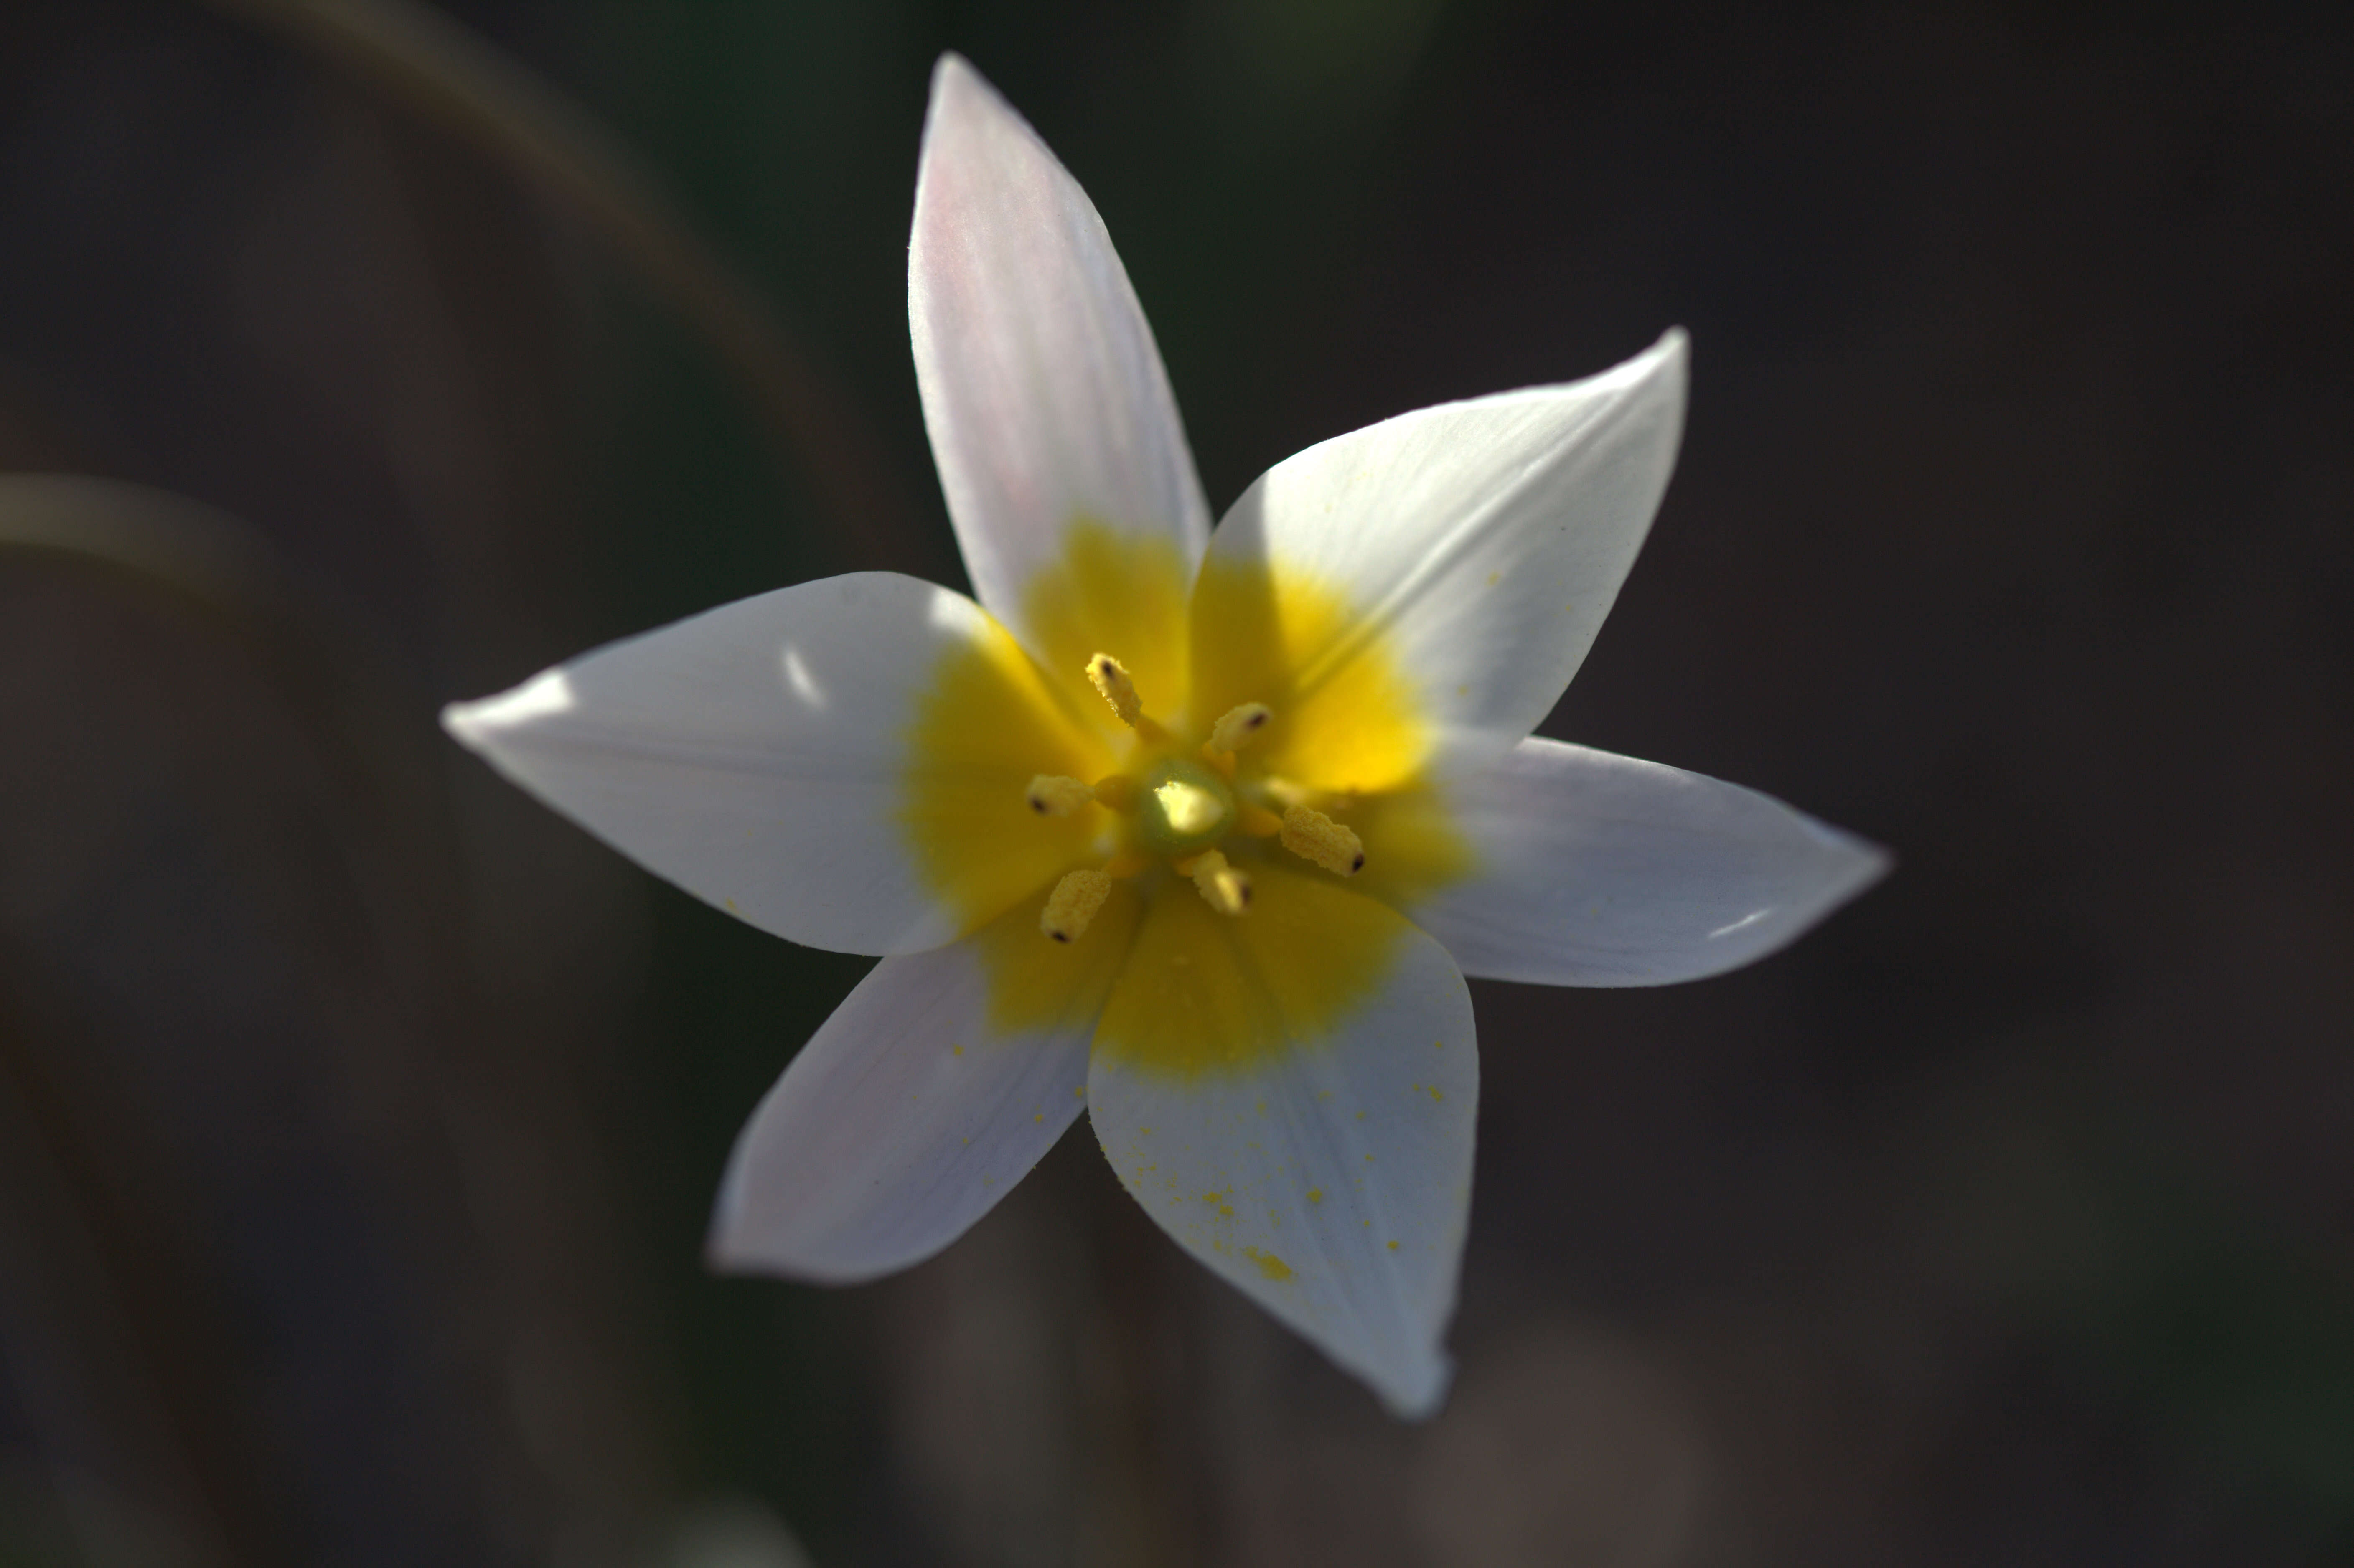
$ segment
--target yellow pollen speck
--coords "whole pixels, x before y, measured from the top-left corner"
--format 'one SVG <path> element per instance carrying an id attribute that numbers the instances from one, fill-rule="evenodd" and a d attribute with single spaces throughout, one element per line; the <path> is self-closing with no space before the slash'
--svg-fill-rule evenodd
<path id="1" fill-rule="evenodd" d="M 1043 1112 L 1034 1114 L 1034 1122 L 1039 1123 L 1043 1123 L 1044 1119 Z"/>
<path id="2" fill-rule="evenodd" d="M 1281 823 L 1280 841 L 1284 848 L 1341 876 L 1353 875 L 1366 863 L 1363 844 L 1357 833 L 1314 809 L 1304 805 L 1293 805 L 1285 811 Z"/>
<path id="3" fill-rule="evenodd" d="M 1386 1245 L 1387 1250 L 1394 1252 L 1399 1250 L 1400 1243 L 1394 1240 L 1391 1240 Z"/>
<path id="4" fill-rule="evenodd" d="M 1072 815 L 1094 798 L 1094 791 L 1080 779 L 1063 776 L 1037 775 L 1029 783 L 1026 797 L 1031 809 L 1037 813 L 1059 818 Z"/>
<path id="5" fill-rule="evenodd" d="M 1308 1201 L 1313 1203 L 1320 1203 L 1322 1197 L 1321 1188 L 1310 1188 L 1306 1194 Z"/>
<path id="6" fill-rule="evenodd" d="M 1435 1103 L 1442 1103 L 1445 1097 L 1442 1092 L 1437 1086 L 1434 1086 L 1429 1088 L 1428 1092 Z"/>
<path id="7" fill-rule="evenodd" d="M 1141 701 L 1129 672 L 1118 660 L 1107 653 L 1097 652 L 1087 662 L 1087 672 L 1089 679 L 1123 724 L 1136 728 L 1142 715 Z"/>
<path id="8" fill-rule="evenodd" d="M 960 1056 L 964 1052 L 964 1047 L 960 1044 L 952 1047 L 952 1055 Z"/>
<path id="9" fill-rule="evenodd" d="M 1059 880 L 1047 900 L 1039 920 L 1042 932 L 1054 941 L 1068 943 L 1081 937 L 1109 896 L 1113 880 L 1102 871 L 1082 869 L 1069 873 Z"/>
<path id="10" fill-rule="evenodd" d="M 1084 1085 L 1074 1088 L 1074 1093 L 1075 1098 L 1084 1099 L 1086 1089 Z"/>
<path id="11" fill-rule="evenodd" d="M 1267 1279 L 1279 1282 L 1292 1278 L 1295 1273 L 1285 1261 L 1272 1252 L 1265 1252 L 1254 1247 L 1246 1247 L 1244 1251 L 1245 1255 L 1254 1261 Z"/>
<path id="12" fill-rule="evenodd" d="M 1272 717 L 1272 711 L 1263 703 L 1248 702 L 1234 707 L 1222 715 L 1213 726 L 1208 741 L 1210 747 L 1229 754 L 1238 751 L 1257 736 Z"/>
<path id="13" fill-rule="evenodd" d="M 1236 916 L 1245 912 L 1252 897 L 1250 880 L 1245 874 L 1230 865 L 1222 853 L 1212 849 L 1184 863 L 1182 869 L 1191 876 L 1204 900 L 1221 914 Z"/>
<path id="14" fill-rule="evenodd" d="M 1500 580 L 1502 575 L 1500 570 L 1491 571 L 1487 580 L 1489 586 L 1496 586 Z"/>
<path id="15" fill-rule="evenodd" d="M 1136 791 L 1136 781 L 1127 774 L 1113 773 L 1098 779 L 1092 788 L 1092 793 L 1098 803 L 1112 810 L 1126 811 L 1133 803 Z"/>

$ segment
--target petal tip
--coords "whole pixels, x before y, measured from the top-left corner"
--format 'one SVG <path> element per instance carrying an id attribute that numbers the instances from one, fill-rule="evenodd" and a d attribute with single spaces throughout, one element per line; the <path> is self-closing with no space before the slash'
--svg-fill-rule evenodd
<path id="1" fill-rule="evenodd" d="M 945 51 L 936 60 L 929 82 L 927 128 L 939 118 L 945 106 L 952 101 L 986 89 L 986 81 L 964 57 L 954 51 Z"/>
<path id="2" fill-rule="evenodd" d="M 1376 1394 L 1393 1417 L 1406 1422 L 1426 1422 L 1442 1411 L 1451 1388 L 1455 1369 L 1453 1360 L 1443 1348 L 1434 1348 L 1426 1362 L 1412 1369 L 1406 1377 L 1384 1380 L 1374 1384 Z"/>
<path id="3" fill-rule="evenodd" d="M 967 58 L 954 51 L 944 52 L 936 62 L 931 78 L 924 140 L 928 153 L 939 126 L 956 121 L 970 121 L 976 117 L 999 118 L 1026 127 L 1026 123 L 982 74 Z"/>
<path id="4" fill-rule="evenodd" d="M 1684 399 L 1690 378 L 1691 339 L 1688 333 L 1680 325 L 1669 328 L 1653 344 L 1605 375 L 1621 378 L 1628 387 L 1656 388 L 1680 406 Z"/>
<path id="5" fill-rule="evenodd" d="M 1858 896 L 1890 875 L 1897 866 L 1897 855 L 1887 847 L 1852 834 L 1839 832 L 1850 857 L 1850 863 L 1835 898 L 1840 902 Z"/>
<path id="6" fill-rule="evenodd" d="M 475 710 L 479 705 L 472 702 L 453 702 L 444 705 L 438 715 L 440 727 L 451 737 L 471 749 L 477 748 L 479 730 L 475 719 Z"/>
<path id="7" fill-rule="evenodd" d="M 504 736 L 571 711 L 577 699 L 569 678 L 561 668 L 548 670 L 505 692 L 477 700 L 448 704 L 440 712 L 440 721 L 446 733 L 477 753 L 489 754 Z"/>

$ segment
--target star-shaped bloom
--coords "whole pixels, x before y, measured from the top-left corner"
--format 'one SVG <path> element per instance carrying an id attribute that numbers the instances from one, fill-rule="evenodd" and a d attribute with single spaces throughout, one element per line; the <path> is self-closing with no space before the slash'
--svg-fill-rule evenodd
<path id="1" fill-rule="evenodd" d="M 1468 974 L 1570 986 L 1657 984 L 1725 971 L 1780 946 L 1882 874 L 1881 852 L 1744 787 L 1532 736 L 1585 657 L 1667 485 L 1682 420 L 1687 349 L 1680 333 L 1600 376 L 1422 409 L 1317 445 L 1266 472 L 1213 528 L 1153 338 L 1097 213 L 1035 134 L 962 60 L 938 67 L 921 154 L 910 260 L 911 335 L 927 424 L 975 598 L 893 574 L 860 573 L 775 590 L 598 651 L 445 716 L 450 730 L 509 778 L 655 873 L 771 934 L 883 959 L 791 1062 L 741 1136 L 718 1202 L 711 1250 L 722 1266 L 834 1283 L 884 1276 L 945 1248 L 1005 1194 L 1084 1110 L 1118 1178 L 1171 1237 L 1410 1415 L 1436 1408 L 1469 1205 L 1478 1073 Z"/>

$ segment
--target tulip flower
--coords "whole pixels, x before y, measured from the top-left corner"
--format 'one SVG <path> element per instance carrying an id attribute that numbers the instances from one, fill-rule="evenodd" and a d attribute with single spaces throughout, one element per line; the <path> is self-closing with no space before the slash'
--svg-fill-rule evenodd
<path id="1" fill-rule="evenodd" d="M 1585 656 L 1654 517 L 1680 441 L 1688 367 L 1681 333 L 1598 376 L 1421 409 L 1316 445 L 1267 471 L 1213 527 L 1153 338 L 1100 217 L 1034 132 L 960 58 L 937 69 L 920 160 L 910 259 L 911 336 L 926 420 L 973 597 L 893 574 L 860 573 L 777 589 L 597 651 L 444 717 L 451 732 L 516 783 L 663 878 L 769 933 L 882 959 L 789 1065 L 740 1138 L 720 1194 L 710 1249 L 721 1266 L 834 1283 L 875 1278 L 945 1248 L 1002 1197 L 1083 1112 L 1119 1180 L 1174 1241 L 1412 1417 L 1437 1406 L 1471 1189 L 1479 1058 L 1466 974 L 1561 985 L 1649 985 L 1720 973 L 1776 948 L 1882 874 L 1882 852 L 1749 789 L 1532 735 Z"/>

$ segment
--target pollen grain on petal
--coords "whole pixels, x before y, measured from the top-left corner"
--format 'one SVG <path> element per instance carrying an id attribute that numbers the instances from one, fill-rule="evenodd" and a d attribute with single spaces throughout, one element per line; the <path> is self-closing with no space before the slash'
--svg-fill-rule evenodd
<path id="1" fill-rule="evenodd" d="M 1280 826 L 1280 842 L 1286 849 L 1340 876 L 1351 876 L 1363 868 L 1365 858 L 1362 841 L 1354 832 L 1311 807 L 1297 803 L 1285 810 Z"/>
<path id="2" fill-rule="evenodd" d="M 1039 814 L 1060 818 L 1070 816 L 1095 799 L 1094 790 L 1087 784 L 1075 777 L 1042 775 L 1033 777 L 1026 792 L 1026 798 L 1032 810 Z"/>
<path id="3" fill-rule="evenodd" d="M 1272 711 L 1262 702 L 1246 702 L 1228 710 L 1212 726 L 1207 745 L 1220 751 L 1231 754 L 1239 751 L 1261 732 L 1272 717 Z"/>
<path id="4" fill-rule="evenodd" d="M 1108 899 L 1112 888 L 1112 879 L 1100 870 L 1085 869 L 1069 872 L 1060 879 L 1049 895 L 1040 918 L 1041 932 L 1055 941 L 1069 944 L 1082 936 Z"/>
<path id="5" fill-rule="evenodd" d="M 1122 723 L 1131 727 L 1138 727 L 1142 717 L 1142 703 L 1127 668 L 1112 655 L 1099 652 L 1090 658 L 1086 668 L 1088 678 Z"/>
<path id="6" fill-rule="evenodd" d="M 1296 1273 L 1281 1257 L 1270 1251 L 1265 1251 L 1256 1247 L 1246 1247 L 1243 1255 L 1256 1264 L 1263 1276 L 1270 1281 L 1280 1282 L 1290 1280 Z"/>

